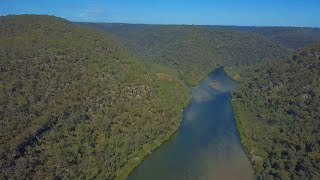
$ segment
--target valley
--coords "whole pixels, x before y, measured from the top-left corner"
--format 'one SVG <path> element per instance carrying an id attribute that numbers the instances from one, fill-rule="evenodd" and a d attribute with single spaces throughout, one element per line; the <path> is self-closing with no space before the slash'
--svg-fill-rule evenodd
<path id="1" fill-rule="evenodd" d="M 9 15 L 0 17 L 0 179 L 152 179 L 221 179 L 227 177 L 231 179 L 316 179 L 320 177 L 320 113 L 320 37 L 320 28 L 221 26 L 189 25 L 163 25 L 75 22 L 54 16 L 42 15 Z"/>
<path id="2" fill-rule="evenodd" d="M 139 167 L 129 176 L 128 180 L 134 180 L 153 179 L 157 180 L 166 179 L 170 180 L 177 179 L 227 179 L 254 179 L 254 173 L 249 160 L 241 143 L 234 118 L 232 107 L 230 101 L 230 92 L 238 85 L 228 77 L 222 68 L 218 68 L 212 73 L 196 87 L 191 88 L 193 98 L 188 107 L 183 113 L 183 119 L 179 131 L 166 143 L 145 159 Z M 214 82 L 221 85 L 214 88 L 209 85 Z"/>

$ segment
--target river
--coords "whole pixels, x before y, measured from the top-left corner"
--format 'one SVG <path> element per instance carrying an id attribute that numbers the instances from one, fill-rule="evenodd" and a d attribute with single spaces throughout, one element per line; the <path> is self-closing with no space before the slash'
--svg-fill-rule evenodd
<path id="1" fill-rule="evenodd" d="M 148 157 L 132 172 L 128 178 L 130 180 L 150 180 L 209 179 L 222 179 L 226 180 L 230 179 L 242 179 L 246 180 L 250 179 L 254 179 L 254 172 L 242 146 L 235 122 L 234 115 L 230 101 L 230 91 L 235 88 L 237 84 L 228 77 L 222 68 L 218 68 L 210 74 L 208 78 L 202 81 L 201 84 L 191 90 L 193 97 L 191 102 L 183 114 L 183 119 L 180 129 L 171 139 L 156 150 Z"/>

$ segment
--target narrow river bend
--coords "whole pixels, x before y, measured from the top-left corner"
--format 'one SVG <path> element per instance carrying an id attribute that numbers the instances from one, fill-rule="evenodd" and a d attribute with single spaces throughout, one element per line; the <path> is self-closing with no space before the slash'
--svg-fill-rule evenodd
<path id="1" fill-rule="evenodd" d="M 254 172 L 242 146 L 236 126 L 233 111 L 230 102 L 230 92 L 237 84 L 228 77 L 222 68 L 218 68 L 213 72 L 198 86 L 191 89 L 193 98 L 188 108 L 184 111 L 182 123 L 180 129 L 171 140 L 165 143 L 142 162 L 132 173 L 128 178 L 130 180 L 158 180 L 213 179 L 242 179 L 246 180 L 250 179 L 254 179 Z"/>

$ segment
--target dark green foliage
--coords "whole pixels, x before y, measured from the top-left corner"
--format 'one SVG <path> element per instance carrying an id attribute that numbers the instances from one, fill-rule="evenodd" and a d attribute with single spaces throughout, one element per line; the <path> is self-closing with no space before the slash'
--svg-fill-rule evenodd
<path id="1" fill-rule="evenodd" d="M 276 178 L 289 179 L 287 178 L 302 179 L 311 178 L 315 179 L 319 177 L 319 141 L 319 118 L 320 106 L 319 91 L 319 54 L 317 48 L 309 51 L 302 52 L 286 62 L 281 60 L 296 48 L 319 42 L 318 38 L 318 29 L 302 28 L 258 28 L 250 27 L 246 28 L 232 27 L 188 26 L 129 25 L 125 24 L 93 24 L 87 23 L 82 25 L 97 28 L 110 34 L 130 51 L 150 62 L 156 62 L 178 70 L 182 79 L 189 84 L 194 85 L 214 68 L 224 65 L 233 67 L 250 65 L 249 67 L 242 69 L 240 75 L 234 68 L 229 71 L 234 73 L 234 78 L 241 81 L 241 85 L 233 94 L 233 105 L 235 110 L 238 126 L 243 143 L 248 151 L 257 174 L 266 179 Z M 238 32 L 242 30 L 247 32 Z"/>
<path id="2" fill-rule="evenodd" d="M 156 74 L 146 70 L 145 66 L 138 61 L 103 34 L 77 26 L 65 20 L 48 16 L 21 15 L 23 16 L 6 16 L 0 17 L 0 179 L 7 178 L 23 179 L 27 178 L 44 179 L 63 178 L 67 179 L 82 178 L 95 179 L 112 179 L 117 175 L 123 175 L 129 172 L 143 157 L 142 151 L 154 149 L 152 144 L 161 142 L 165 137 L 177 130 L 181 117 L 181 111 L 190 99 L 187 89 L 173 78 L 159 78 Z M 130 161 L 130 166 L 126 165 Z"/>
<path id="3" fill-rule="evenodd" d="M 253 28 L 252 31 L 269 38 L 278 43 L 286 47 L 291 48 L 296 50 L 304 47 L 310 45 L 312 45 L 320 43 L 320 29 L 318 28 L 310 28 L 290 27 L 260 27 L 256 28 Z"/>
<path id="4" fill-rule="evenodd" d="M 118 24 L 80 23 L 84 26 L 93 27 L 109 33 L 118 41 L 139 57 L 148 61 L 159 63 L 178 70 L 181 77 L 188 85 L 196 85 L 200 80 L 208 75 L 215 68 L 228 65 L 232 66 L 241 65 L 247 65 L 271 59 L 277 59 L 286 54 L 290 51 L 278 45 L 264 37 L 254 33 L 222 29 L 214 29 L 204 26 L 184 26 L 142 25 Z"/>
<path id="5" fill-rule="evenodd" d="M 278 43 L 285 47 L 297 50 L 306 46 L 315 45 L 320 43 L 320 28 L 297 27 L 261 27 L 229 26 L 210 26 L 208 27 L 215 28 L 220 28 L 238 30 L 249 32 L 254 32 L 261 35 L 266 37 L 273 41 Z"/>
<path id="6" fill-rule="evenodd" d="M 270 62 L 240 70 L 237 78 L 243 83 L 233 94 L 233 102 L 239 130 L 244 144 L 249 153 L 256 172 L 266 178 L 274 178 L 315 179 L 319 178 L 320 108 L 319 66 L 320 46 L 301 51 L 289 60 L 270 64 L 292 51 L 282 47 L 284 46 L 295 49 L 304 45 L 319 42 L 316 29 L 283 28 L 248 30 L 244 32 L 201 26 L 164 26 L 113 24 L 81 24 L 106 31 L 108 35 L 75 25 L 65 20 L 53 17 L 24 15 L 0 17 L 0 178 L 72 179 L 76 178 L 103 179 L 123 178 L 151 151 L 178 129 L 182 108 L 186 106 L 190 98 L 187 90 L 175 77 L 177 73 L 188 84 L 195 85 L 215 68 L 223 65 L 234 66 Z M 111 36 L 134 54 L 148 62 L 147 67 L 107 37 Z M 278 46 L 275 42 L 283 44 Z"/>
<path id="7" fill-rule="evenodd" d="M 314 46 L 316 47 L 306 48 L 298 52 L 288 60 L 284 60 L 277 63 L 269 64 L 263 64 L 258 66 L 247 68 L 238 72 L 241 85 L 233 94 L 233 104 L 235 111 L 238 126 L 243 143 L 252 158 L 252 162 L 257 173 L 263 177 L 271 177 L 277 179 L 319 179 L 320 175 L 320 72 L 320 46 Z"/>

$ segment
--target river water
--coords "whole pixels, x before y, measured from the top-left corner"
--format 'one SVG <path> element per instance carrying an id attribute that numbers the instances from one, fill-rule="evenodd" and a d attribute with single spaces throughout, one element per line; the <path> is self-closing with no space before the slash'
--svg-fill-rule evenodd
<path id="1" fill-rule="evenodd" d="M 156 180 L 217 179 L 230 180 L 234 179 L 241 180 L 254 179 L 254 172 L 242 146 L 236 126 L 233 111 L 230 102 L 230 92 L 237 84 L 228 77 L 222 68 L 218 68 L 210 74 L 208 78 L 202 81 L 200 85 L 191 89 L 193 97 L 191 102 L 183 114 L 183 120 L 180 129 L 171 139 L 156 150 L 139 165 L 131 174 L 128 178 L 130 180 Z"/>

